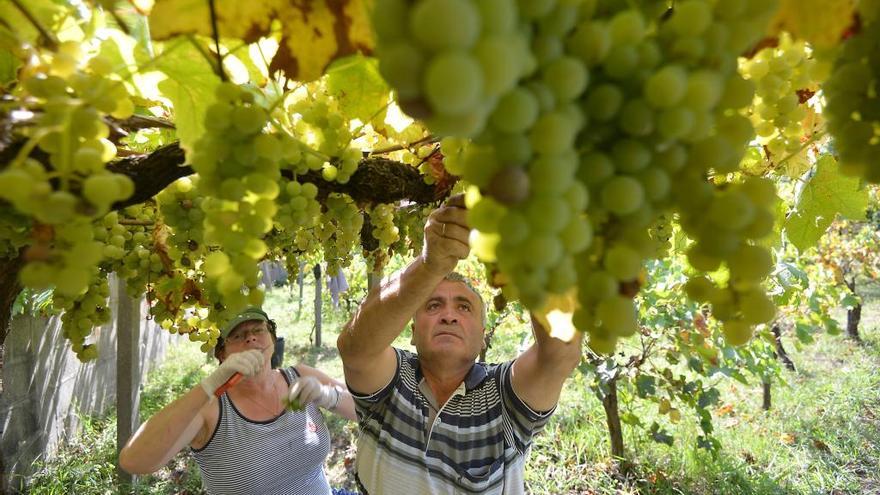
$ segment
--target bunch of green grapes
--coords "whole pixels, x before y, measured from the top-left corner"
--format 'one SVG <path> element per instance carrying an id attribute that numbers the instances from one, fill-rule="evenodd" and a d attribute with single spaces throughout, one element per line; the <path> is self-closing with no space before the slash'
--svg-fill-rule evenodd
<path id="1" fill-rule="evenodd" d="M 85 344 L 86 338 L 92 333 L 93 329 L 110 322 L 111 314 L 107 301 L 109 296 L 109 286 L 106 273 L 93 266 L 90 271 L 90 278 L 88 288 L 85 292 L 74 297 L 67 297 L 57 291 L 53 299 L 53 307 L 64 312 L 61 317 L 63 336 L 71 342 L 72 348 L 80 361 L 85 362 L 96 359 L 98 355 L 98 350 L 96 344 Z"/>
<path id="2" fill-rule="evenodd" d="M 156 195 L 156 202 L 161 218 L 161 222 L 167 229 L 168 254 L 171 259 L 185 267 L 192 266 L 192 259 L 200 257 L 204 254 L 204 229 L 205 213 L 202 209 L 202 197 L 198 188 L 199 176 L 184 177 L 175 181 Z"/>
<path id="3" fill-rule="evenodd" d="M 283 230 L 289 232 L 295 232 L 300 229 L 309 229 L 315 227 L 320 216 L 321 206 L 317 199 L 318 188 L 314 183 L 291 180 L 282 182 L 284 186 L 281 193 L 277 199 L 278 207 L 278 212 L 274 219 L 275 223 Z"/>
<path id="4" fill-rule="evenodd" d="M 339 268 L 349 265 L 356 247 L 360 241 L 360 233 L 364 220 L 361 212 L 350 196 L 342 193 L 330 193 L 325 202 L 326 210 L 322 213 L 321 222 L 317 229 L 317 235 L 323 247 L 324 257 L 327 264 L 327 272 L 331 275 L 338 273 Z"/>
<path id="5" fill-rule="evenodd" d="M 199 175 L 198 191 L 203 197 L 200 207 L 204 214 L 203 226 L 205 248 L 215 246 L 221 249 L 208 255 L 201 267 L 222 308 L 213 311 L 237 311 L 249 304 L 259 304 L 262 300 L 262 291 L 257 287 L 259 270 L 256 263 L 266 255 L 267 247 L 262 238 L 272 227 L 272 220 L 277 211 L 275 200 L 279 194 L 280 162 L 284 157 L 287 140 L 280 135 L 265 132 L 270 118 L 267 111 L 255 103 L 254 95 L 231 83 L 222 83 L 216 91 L 217 101 L 208 108 L 205 121 L 206 133 L 195 143 L 190 160 L 194 169 Z M 212 314 L 212 321 L 222 321 L 222 317 Z"/>
<path id="6" fill-rule="evenodd" d="M 740 71 L 747 76 L 756 89 L 751 118 L 757 133 L 759 143 L 765 146 L 770 155 L 778 159 L 795 152 L 802 146 L 800 138 L 803 133 L 801 121 L 806 117 L 806 110 L 799 94 L 812 94 L 817 88 L 817 63 L 811 56 L 804 41 L 794 41 L 786 32 L 779 37 L 779 44 L 775 47 L 768 47 L 763 49 L 750 59 L 740 59 Z"/>
<path id="7" fill-rule="evenodd" d="M 126 118 L 133 114 L 134 106 L 123 83 L 110 77 L 112 68 L 107 60 L 96 56 L 85 62 L 79 42 L 63 42 L 51 57 L 51 61 L 34 68 L 33 74 L 22 82 L 23 93 L 20 98 L 39 115 L 30 133 L 31 140 L 48 155 L 53 174 L 60 179 L 60 190 L 55 190 L 30 169 L 14 166 L 4 171 L 6 181 L 19 181 L 18 187 L 4 198 L 10 201 L 21 211 L 33 216 L 43 223 L 54 224 L 62 223 L 73 214 L 74 206 L 94 217 L 103 215 L 114 202 L 125 199 L 133 193 L 133 184 L 127 176 L 108 172 L 104 165 L 116 156 L 116 146 L 107 139 L 110 130 L 104 121 L 105 117 Z M 89 206 L 81 205 L 84 200 Z"/>
<path id="8" fill-rule="evenodd" d="M 337 102 L 325 93 L 318 91 L 306 98 L 298 101 L 289 107 L 288 111 L 300 116 L 294 122 L 293 128 L 295 135 L 304 137 L 302 142 L 311 158 L 306 157 L 310 162 L 307 167 L 315 171 L 319 163 L 323 179 L 332 182 L 347 183 L 356 170 L 362 157 L 362 151 L 351 146 L 353 136 L 347 120 L 339 109 Z"/>
<path id="9" fill-rule="evenodd" d="M 490 113 L 499 97 L 514 86 L 520 77 L 534 70 L 535 61 L 518 20 L 516 0 L 473 1 L 469 0 L 380 0 L 374 9 L 373 24 L 376 34 L 380 71 L 396 90 L 399 105 L 405 112 L 427 123 L 435 134 L 475 136 L 484 128 Z"/>
<path id="10" fill-rule="evenodd" d="M 155 232 L 156 210 L 154 205 L 145 203 L 140 205 L 129 207 L 122 211 L 128 224 L 121 225 L 125 231 L 123 235 L 126 241 L 121 249 L 124 253 L 121 258 L 116 258 L 109 264 L 109 268 L 127 282 L 126 288 L 127 292 L 131 297 L 138 298 L 142 296 L 147 285 L 153 283 L 165 273 L 166 267 L 156 249 L 157 241 L 154 237 Z"/>
<path id="11" fill-rule="evenodd" d="M 493 263 L 508 277 L 507 296 L 519 298 L 529 308 L 542 309 L 550 294 L 565 294 L 576 282 L 575 260 L 592 242 L 593 228 L 585 212 L 590 200 L 589 190 L 576 177 L 578 158 L 576 138 L 586 121 L 583 107 L 577 103 L 589 86 L 590 76 L 586 63 L 564 50 L 565 41 L 574 34 L 579 13 L 578 5 L 566 2 L 548 9 L 523 11 L 523 16 L 517 20 L 519 35 L 532 49 L 533 70 L 516 85 L 502 92 L 488 119 L 486 131 L 461 149 L 461 143 L 446 141 L 440 144 L 453 158 L 452 169 L 480 190 L 470 190 L 466 198 L 471 226 L 479 231 L 472 236 L 473 249 L 482 260 Z"/>
<path id="12" fill-rule="evenodd" d="M 400 232 L 394 221 L 395 213 L 394 205 L 389 204 L 376 204 L 369 212 L 369 217 L 372 228 L 371 235 L 380 242 L 380 249 L 386 248 L 393 244 L 400 239 Z"/>
<path id="13" fill-rule="evenodd" d="M 50 170 L 32 158 L 14 161 L 0 173 L 0 198 L 11 203 L 16 210 L 34 220 L 36 230 L 48 232 L 44 237 L 35 239 L 26 258 L 29 262 L 20 273 L 21 282 L 27 287 L 38 288 L 53 286 L 63 295 L 74 296 L 87 290 L 91 269 L 100 262 L 103 249 L 93 238 L 89 222 L 106 214 L 113 203 L 129 197 L 135 189 L 129 177 L 108 172 L 104 165 L 116 156 L 116 148 L 107 138 L 110 130 L 103 120 L 108 116 L 126 118 L 132 114 L 133 105 L 123 84 L 111 78 L 109 63 L 100 57 L 94 57 L 86 62 L 78 43 L 64 42 L 45 60 L 39 60 L 25 72 L 30 75 L 22 81 L 20 98 L 24 105 L 36 114 L 34 125 L 27 130 L 29 139 L 25 147 L 37 147 L 47 154 Z"/>
<path id="14" fill-rule="evenodd" d="M 880 107 L 877 103 L 876 90 L 880 66 L 876 61 L 880 50 L 880 23 L 874 22 L 863 27 L 861 31 L 845 41 L 837 58 L 831 75 L 822 86 L 827 102 L 823 112 L 829 132 L 833 136 L 835 149 L 839 155 L 841 168 L 847 174 L 859 176 L 872 183 L 880 183 L 880 165 L 877 161 L 880 142 L 877 138 L 877 129 L 880 124 Z"/>
<path id="15" fill-rule="evenodd" d="M 104 257 L 105 245 L 96 239 L 90 220 L 79 216 L 62 225 L 51 226 L 41 225 L 35 226 L 33 230 L 35 239 L 25 251 L 24 256 L 27 261 L 18 276 L 24 286 L 36 289 L 54 287 L 56 294 L 66 297 L 75 297 L 86 292 L 95 269 Z"/>
<path id="16" fill-rule="evenodd" d="M 609 351 L 617 339 L 637 331 L 637 313 L 627 288 L 639 283 L 643 262 L 658 254 L 649 230 L 661 213 L 675 211 L 685 233 L 696 241 L 688 254 L 692 265 L 697 272 L 715 271 L 725 263 L 732 274 L 728 294 L 737 283 L 763 294 L 759 281 L 770 272 L 763 261 L 772 259 L 768 251 L 752 244 L 773 229 L 772 202 L 776 195 L 771 182 L 741 185 L 728 181 L 728 173 L 736 171 L 744 149 L 754 134 L 750 121 L 739 113 L 752 102 L 752 86 L 736 72 L 737 55 L 759 39 L 773 8 L 766 2 L 718 2 L 691 0 L 676 3 L 671 14 L 659 20 L 642 18 L 637 10 L 623 9 L 607 20 L 595 19 L 579 26 L 583 33 L 605 32 L 610 42 L 604 53 L 588 42 L 591 37 L 573 37 L 585 43 L 576 47 L 582 58 L 590 62 L 594 83 L 584 99 L 592 125 L 578 140 L 590 148 L 581 158 L 578 176 L 590 188 L 591 197 L 596 199 L 587 210 L 603 240 L 592 249 L 597 265 L 582 267 L 579 276 L 580 321 L 590 330 L 593 349 Z M 743 273 L 742 259 L 752 256 L 762 262 L 753 273 Z M 725 322 L 741 322 L 714 303 L 715 316 Z M 754 318 L 744 326 L 750 335 Z"/>
<path id="17" fill-rule="evenodd" d="M 515 21 L 531 49 L 535 67 L 500 96 L 489 117 L 487 129 L 457 153 L 453 165 L 473 187 L 466 196 L 474 251 L 485 261 L 494 263 L 508 284 L 503 289 L 531 309 L 546 310 L 552 295 L 565 295 L 577 288 L 576 325 L 591 334 L 590 344 L 596 351 L 611 352 L 619 338 L 638 332 L 638 312 L 633 296 L 643 281 L 643 262 L 660 254 L 650 232 L 661 214 L 677 213 L 686 233 L 697 241 L 694 251 L 720 263 L 695 266 L 697 271 L 715 270 L 724 262 L 740 285 L 758 291 L 752 273 L 742 273 L 742 261 L 765 249 L 753 247 L 753 240 L 765 230 L 768 208 L 764 192 L 743 207 L 734 191 L 741 191 L 726 174 L 737 170 L 742 151 L 753 135 L 752 123 L 739 113 L 752 102 L 753 89 L 737 72 L 737 56 L 759 40 L 773 12 L 773 2 L 689 0 L 676 2 L 671 12 L 661 13 L 664 2 L 653 2 L 644 11 L 619 1 L 530 4 Z M 718 219 L 726 213 L 732 216 L 725 226 L 718 226 Z M 752 208 L 741 220 L 735 207 Z M 458 136 L 470 136 L 470 127 L 460 126 Z M 743 304 L 728 321 L 740 321 Z M 716 212 L 712 221 L 703 218 L 710 209 Z"/>
<path id="18" fill-rule="evenodd" d="M 399 234 L 399 240 L 391 245 L 391 250 L 402 255 L 409 255 L 414 256 L 421 253 L 424 240 L 424 227 L 428 216 L 432 209 L 430 206 L 423 206 L 413 205 L 399 208 L 395 211 L 394 218 L 395 225 Z"/>

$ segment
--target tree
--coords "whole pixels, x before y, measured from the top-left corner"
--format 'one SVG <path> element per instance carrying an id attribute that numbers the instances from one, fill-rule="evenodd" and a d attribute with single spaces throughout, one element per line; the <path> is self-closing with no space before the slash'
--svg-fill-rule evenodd
<path id="1" fill-rule="evenodd" d="M 209 349 L 217 338 L 216 324 L 244 305 L 262 302 L 255 264 L 262 259 L 285 259 L 293 274 L 302 260 L 323 257 L 331 273 L 348 263 L 357 245 L 380 267 L 389 250 L 418 251 L 425 209 L 454 190 L 466 193 L 474 252 L 487 264 L 490 281 L 536 314 L 566 313 L 599 354 L 611 354 L 619 340 L 640 331 L 635 297 L 647 283 L 642 268 L 647 261 L 669 257 L 665 239 L 673 228 L 683 233 L 675 251 L 687 256 L 686 294 L 709 307 L 728 343 L 743 344 L 776 313 L 762 283 L 775 266 L 769 248 L 784 235 L 802 249 L 815 242 L 837 213 L 854 219 L 864 214 L 864 190 L 840 170 L 874 181 L 870 112 L 855 120 L 847 109 L 868 107 L 873 67 L 861 63 L 875 30 L 876 7 L 867 2 L 831 9 L 762 1 L 568 0 L 562 2 L 378 1 L 259 2 L 158 0 L 150 11 L 137 2 L 104 1 L 76 8 L 63 2 L 14 0 L 0 7 L 0 81 L 4 86 L 0 182 L 3 216 L 0 240 L 0 329 L 6 329 L 10 305 L 22 286 L 55 289 L 55 304 L 66 311 L 66 333 L 80 359 L 94 358 L 97 350 L 85 341 L 92 327 L 106 319 L 104 273 L 116 270 L 135 294 L 146 293 L 153 315 L 170 331 L 185 332 Z M 798 200 L 784 225 L 775 185 Z M 840 159 L 822 155 L 831 136 Z M 554 334 L 570 338 L 572 325 L 554 325 Z M 808 14 L 825 9 L 830 15 L 820 23 Z M 828 111 L 814 109 L 824 91 Z"/>

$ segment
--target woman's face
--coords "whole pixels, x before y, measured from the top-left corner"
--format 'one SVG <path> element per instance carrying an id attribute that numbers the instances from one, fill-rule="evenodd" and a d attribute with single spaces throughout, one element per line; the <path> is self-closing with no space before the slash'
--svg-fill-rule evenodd
<path id="1" fill-rule="evenodd" d="M 275 338 L 269 330 L 268 322 L 257 320 L 252 320 L 241 323 L 232 330 L 223 343 L 223 348 L 220 353 L 219 358 L 221 363 L 228 355 L 252 349 L 259 349 L 264 351 L 267 361 L 270 359 L 274 351 L 274 344 Z"/>

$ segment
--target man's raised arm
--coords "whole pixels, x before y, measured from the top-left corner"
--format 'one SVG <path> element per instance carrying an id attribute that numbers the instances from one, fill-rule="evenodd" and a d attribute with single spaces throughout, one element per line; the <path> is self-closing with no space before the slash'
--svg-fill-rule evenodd
<path id="1" fill-rule="evenodd" d="M 343 330 L 337 341 L 347 383 L 358 394 L 370 394 L 376 392 L 391 381 L 396 369 L 396 356 L 390 345 L 402 331 L 421 304 L 425 302 L 444 277 L 454 270 L 458 261 L 469 255 L 468 237 L 469 233 L 462 196 L 456 196 L 449 199 L 446 204 L 431 213 L 425 226 L 425 237 L 422 253 L 402 271 L 391 276 L 377 289 L 372 290 Z"/>
<path id="2" fill-rule="evenodd" d="M 549 336 L 548 331 L 532 316 L 532 323 L 535 343 L 518 357 L 512 367 L 511 380 L 514 391 L 518 397 L 536 412 L 548 411 L 557 404 L 564 382 L 580 362 L 582 349 L 583 333 L 578 332 L 569 343 Z"/>

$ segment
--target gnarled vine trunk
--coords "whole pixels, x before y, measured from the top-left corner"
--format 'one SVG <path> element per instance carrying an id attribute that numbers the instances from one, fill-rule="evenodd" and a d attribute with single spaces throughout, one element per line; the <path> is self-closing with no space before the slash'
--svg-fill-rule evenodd
<path id="1" fill-rule="evenodd" d="M 862 305 L 859 300 L 854 307 L 847 310 L 847 322 L 846 331 L 848 336 L 857 342 L 861 342 L 858 328 L 861 320 Z M 857 295 L 855 276 L 851 280 L 847 280 L 846 283 L 847 287 L 849 288 L 853 295 Z"/>
<path id="2" fill-rule="evenodd" d="M 608 389 L 603 398 L 602 403 L 605 410 L 611 446 L 611 453 L 614 458 L 623 459 L 624 455 L 624 446 L 622 434 L 622 426 L 620 418 L 618 397 L 616 380 L 612 380 L 607 383 Z"/>

